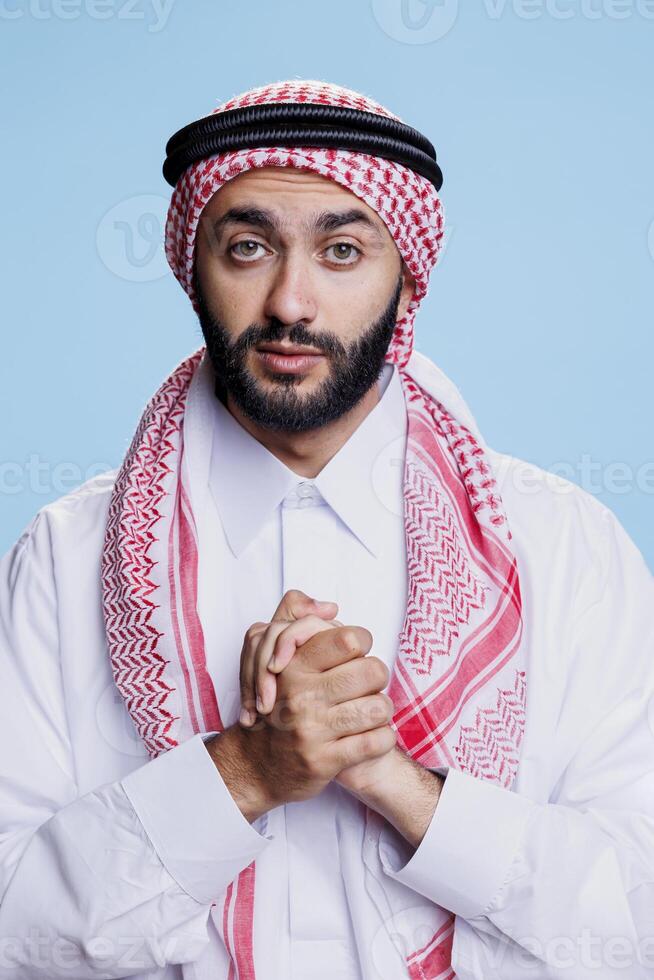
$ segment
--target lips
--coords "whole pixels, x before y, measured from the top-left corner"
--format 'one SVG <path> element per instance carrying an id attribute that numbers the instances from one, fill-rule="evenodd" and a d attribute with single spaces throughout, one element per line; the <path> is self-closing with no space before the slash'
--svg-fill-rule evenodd
<path id="1" fill-rule="evenodd" d="M 257 349 L 257 353 L 263 364 L 270 370 L 279 374 L 304 374 L 323 361 L 323 355 L 319 353 L 314 353 L 309 349 L 302 347 L 277 345 L 263 345 Z"/>
<path id="2" fill-rule="evenodd" d="M 283 356 L 293 356 L 297 355 L 306 356 L 317 356 L 321 355 L 321 351 L 303 346 L 274 344 L 263 344 L 256 349 L 261 352 L 268 352 L 282 355 Z"/>

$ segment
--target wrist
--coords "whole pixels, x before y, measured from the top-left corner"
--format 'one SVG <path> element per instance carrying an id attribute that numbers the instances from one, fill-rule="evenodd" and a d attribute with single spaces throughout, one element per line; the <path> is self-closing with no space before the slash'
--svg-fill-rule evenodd
<path id="1" fill-rule="evenodd" d="M 392 783 L 388 785 L 386 794 L 377 801 L 376 808 L 413 847 L 417 848 L 422 840 L 430 824 L 437 806 L 444 781 L 441 776 L 432 772 L 413 760 L 401 750 L 396 750 L 396 767 Z"/>
<path id="2" fill-rule="evenodd" d="M 386 802 L 392 796 L 400 776 L 399 772 L 406 757 L 402 751 L 396 747 L 391 751 L 375 760 L 369 771 L 363 774 L 363 779 L 356 791 L 367 805 L 379 810 L 383 809 Z"/>
<path id="3" fill-rule="evenodd" d="M 338 778 L 339 783 L 345 775 L 343 783 L 359 800 L 382 816 L 414 847 L 418 847 L 430 823 L 437 805 L 444 779 L 410 759 L 406 753 L 396 747 L 384 756 L 363 765 L 359 771 L 354 766 L 352 775 L 347 776 L 347 769 Z"/>
<path id="4" fill-rule="evenodd" d="M 257 763 L 257 754 L 255 750 L 256 732 L 244 729 L 238 724 L 234 724 L 223 733 L 208 740 L 204 743 L 228 790 L 243 815 L 250 823 L 278 804 L 272 798 L 262 777 L 262 765 Z"/>
<path id="5" fill-rule="evenodd" d="M 362 802 L 371 807 L 379 810 L 387 794 L 392 791 L 394 780 L 394 773 L 398 762 L 397 757 L 398 750 L 395 748 L 382 756 L 349 767 L 339 773 L 335 780 L 339 783 Z"/>

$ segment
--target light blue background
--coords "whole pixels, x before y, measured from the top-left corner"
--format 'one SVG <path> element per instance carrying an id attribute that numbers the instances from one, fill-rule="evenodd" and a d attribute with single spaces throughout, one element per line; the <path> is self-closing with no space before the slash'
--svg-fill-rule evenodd
<path id="1" fill-rule="evenodd" d="M 163 210 L 169 190 L 161 175 L 164 143 L 175 129 L 252 85 L 293 76 L 329 79 L 370 94 L 431 137 L 445 173 L 443 195 L 450 231 L 444 258 L 417 321 L 417 346 L 442 366 L 461 388 L 491 446 L 574 477 L 613 509 L 654 567 L 652 396 L 654 252 L 654 141 L 652 130 L 654 3 L 643 0 L 512 0 L 436 1 L 431 13 L 421 0 L 410 0 L 411 23 L 401 21 L 401 0 L 333 0 L 327 4 L 291 0 L 236 2 L 164 0 L 164 9 L 139 0 L 0 0 L 3 225 L 1 238 L 3 279 L 2 438 L 0 453 L 0 551 L 7 549 L 36 510 L 96 470 L 119 464 L 145 401 L 168 371 L 202 341 L 188 298 L 153 253 L 159 229 L 147 216 Z"/>

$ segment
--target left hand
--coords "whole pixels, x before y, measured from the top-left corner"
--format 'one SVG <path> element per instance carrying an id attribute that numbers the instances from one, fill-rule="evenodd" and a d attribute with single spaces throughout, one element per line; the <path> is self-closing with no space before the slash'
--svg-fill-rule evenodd
<path id="1" fill-rule="evenodd" d="M 241 725 L 249 728 L 256 720 L 255 706 L 260 715 L 270 714 L 275 704 L 276 694 L 275 675 L 281 673 L 289 664 L 298 648 L 321 630 L 343 625 L 337 620 L 324 621 L 339 608 L 335 602 L 318 603 L 298 590 L 291 590 L 284 595 L 269 624 L 259 622 L 250 627 L 243 646 L 241 661 Z M 405 756 L 398 748 L 384 755 L 343 769 L 334 780 L 361 799 L 366 799 L 388 782 L 393 762 L 398 764 L 398 756 Z M 370 729 L 379 725 L 379 718 L 370 717 Z"/>
<path id="2" fill-rule="evenodd" d="M 270 623 L 256 622 L 246 632 L 241 653 L 240 670 L 241 709 L 239 721 L 245 727 L 250 727 L 255 723 L 258 713 L 262 715 L 269 714 L 275 705 L 277 690 L 275 675 L 283 670 L 290 662 L 297 648 L 322 630 L 343 626 L 340 622 L 332 618 L 338 610 L 336 602 L 321 602 L 298 590 L 289 590 L 284 595 L 274 614 Z"/>

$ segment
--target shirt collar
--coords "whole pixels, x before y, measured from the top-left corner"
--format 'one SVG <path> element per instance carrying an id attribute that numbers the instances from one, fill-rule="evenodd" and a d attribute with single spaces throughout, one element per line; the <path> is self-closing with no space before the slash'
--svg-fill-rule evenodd
<path id="1" fill-rule="evenodd" d="M 406 406 L 400 378 L 396 366 L 386 362 L 380 382 L 380 399 L 345 443 L 312 481 L 326 502 L 373 555 L 378 555 L 387 521 L 395 521 L 402 515 L 401 504 L 398 512 L 397 502 L 401 500 L 407 423 Z M 223 404 L 215 397 L 209 484 L 231 550 L 237 557 L 256 536 L 271 513 L 294 487 L 307 480 L 288 467 L 240 425 Z"/>

